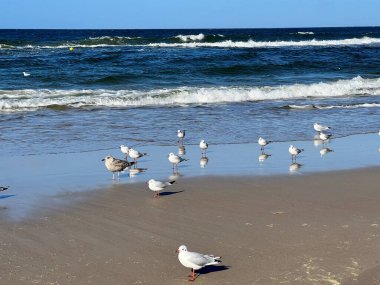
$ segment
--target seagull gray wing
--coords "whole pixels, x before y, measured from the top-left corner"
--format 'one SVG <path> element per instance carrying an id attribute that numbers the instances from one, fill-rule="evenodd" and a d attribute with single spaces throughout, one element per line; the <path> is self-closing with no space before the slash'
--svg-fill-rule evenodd
<path id="1" fill-rule="evenodd" d="M 188 251 L 187 256 L 188 261 L 199 266 L 203 267 L 203 266 L 215 264 L 220 262 L 219 257 L 215 257 L 211 255 L 206 255 L 195 252 L 189 252 Z"/>

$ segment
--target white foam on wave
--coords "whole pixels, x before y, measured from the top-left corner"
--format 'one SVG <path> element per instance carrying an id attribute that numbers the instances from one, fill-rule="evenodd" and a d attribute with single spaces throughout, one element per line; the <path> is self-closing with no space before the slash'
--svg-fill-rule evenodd
<path id="1" fill-rule="evenodd" d="M 32 89 L 18 90 L 0 90 L 0 111 L 6 112 L 28 110 L 47 107 L 54 105 L 59 105 L 73 107 L 81 107 L 85 106 L 96 107 L 126 107 L 149 106 L 181 106 L 195 104 L 208 104 L 265 100 L 277 100 L 298 99 L 311 97 L 318 98 L 323 98 L 343 96 L 354 96 L 359 95 L 380 96 L 380 78 L 370 79 L 365 79 L 358 76 L 349 80 L 340 80 L 333 82 L 323 82 L 311 84 L 300 84 L 273 86 L 249 87 L 210 87 L 206 88 L 192 87 L 186 87 L 167 89 L 158 89 L 146 91 L 136 90 L 107 90 L 103 89 L 87 90 L 49 90 L 45 89 L 37 90 Z"/>
<path id="2" fill-rule="evenodd" d="M 314 32 L 308 31 L 302 32 L 304 31 L 300 31 L 295 33 L 290 33 L 292 34 L 307 35 L 314 35 Z"/>
<path id="3" fill-rule="evenodd" d="M 185 47 L 189 48 L 204 47 L 236 48 L 262 48 L 285 47 L 296 47 L 319 46 L 337 46 L 360 45 L 366 45 L 380 43 L 380 38 L 362 37 L 364 38 L 356 38 L 337 40 L 316 40 L 316 39 L 304 41 L 256 41 L 252 40 L 244 41 L 234 41 L 228 40 L 220 42 L 202 42 L 180 43 L 151 43 L 147 46 L 154 47 Z"/>
<path id="4" fill-rule="evenodd" d="M 360 104 L 342 105 L 291 105 L 285 106 L 291 108 L 289 109 L 303 110 L 318 109 L 322 110 L 327 109 L 348 109 L 367 108 L 376 108 L 380 107 L 380 103 L 358 103 Z"/>
<path id="5" fill-rule="evenodd" d="M 121 40 L 128 40 L 139 39 L 142 37 L 135 37 L 119 36 L 101 36 L 99 37 L 91 37 L 88 39 L 93 40 L 110 40 L 112 41 L 116 39 Z"/>
<path id="6" fill-rule="evenodd" d="M 205 37 L 206 36 L 202 33 L 201 33 L 197 35 L 178 35 L 174 37 L 177 38 L 184 42 L 187 42 L 191 40 L 192 41 L 200 41 L 204 39 Z"/>
<path id="7" fill-rule="evenodd" d="M 33 45 L 17 46 L 8 46 L 0 43 L 0 48 L 32 49 L 61 49 L 73 47 L 76 48 L 94 48 L 115 47 L 126 46 L 151 47 L 176 48 L 174 47 L 185 48 L 212 47 L 221 48 L 261 48 L 302 47 L 341 46 L 364 45 L 376 44 L 380 44 L 380 38 L 367 37 L 335 40 L 316 40 L 316 39 L 301 41 L 256 41 L 252 40 L 244 41 L 235 41 L 229 40 L 217 42 L 199 42 L 205 37 L 202 33 L 198 35 L 184 35 L 186 36 L 179 35 L 175 37 L 181 37 L 182 43 L 165 43 L 133 44 L 124 43 L 120 44 L 87 44 L 67 43 L 55 46 L 37 46 Z M 194 42 L 188 42 L 192 37 L 194 37 Z"/>

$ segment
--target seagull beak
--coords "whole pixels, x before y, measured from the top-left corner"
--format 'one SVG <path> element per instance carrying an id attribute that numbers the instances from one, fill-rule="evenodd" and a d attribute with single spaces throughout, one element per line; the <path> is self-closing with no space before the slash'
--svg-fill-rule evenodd
<path id="1" fill-rule="evenodd" d="M 180 252 L 179 251 L 178 248 L 175 252 L 176 253 Z"/>
<path id="2" fill-rule="evenodd" d="M 104 157 L 101 161 L 105 161 Z"/>

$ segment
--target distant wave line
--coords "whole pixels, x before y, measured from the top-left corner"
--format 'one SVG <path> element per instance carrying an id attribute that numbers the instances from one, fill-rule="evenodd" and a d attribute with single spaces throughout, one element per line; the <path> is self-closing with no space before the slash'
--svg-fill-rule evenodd
<path id="1" fill-rule="evenodd" d="M 174 48 L 200 48 L 204 47 L 225 48 L 270 48 L 293 47 L 315 47 L 342 46 L 363 45 L 380 44 L 380 38 L 363 37 L 361 38 L 355 38 L 335 40 L 318 40 L 316 39 L 300 41 L 255 41 L 251 39 L 246 41 L 237 41 L 227 40 L 216 42 L 201 42 L 197 41 L 193 42 L 171 43 L 161 42 L 160 43 L 134 44 L 129 43 L 111 44 L 102 43 L 96 44 L 91 44 L 67 43 L 55 46 L 53 45 L 42 46 L 36 45 L 31 45 L 17 46 L 0 43 L 0 48 L 32 49 L 58 49 L 74 47 L 75 48 L 90 48 L 119 47 L 123 46 L 130 47 L 151 47 Z"/>

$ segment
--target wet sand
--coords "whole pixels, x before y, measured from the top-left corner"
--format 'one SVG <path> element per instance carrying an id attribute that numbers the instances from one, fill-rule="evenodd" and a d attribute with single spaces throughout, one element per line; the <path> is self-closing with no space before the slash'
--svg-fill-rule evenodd
<path id="1" fill-rule="evenodd" d="M 179 245 L 186 244 L 190 250 L 222 256 L 223 264 L 203 269 L 194 283 L 203 284 L 379 284 L 380 276 L 380 168 L 367 168 L 358 170 L 290 176 L 238 177 L 209 177 L 180 179 L 158 199 L 154 199 L 145 184 L 119 184 L 92 191 L 60 194 L 53 199 L 49 198 L 25 219 L 14 221 L 1 214 L 0 284 L 188 284 L 187 275 L 191 272 L 178 262 L 175 251 Z M 4 206 L 0 211 L 3 215 L 8 210 Z"/>

